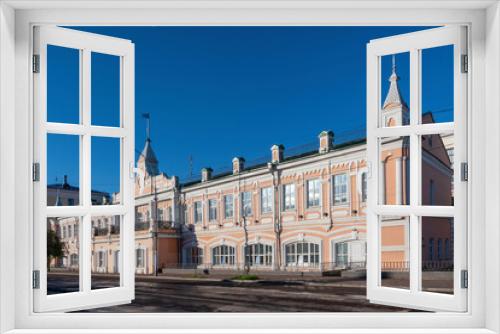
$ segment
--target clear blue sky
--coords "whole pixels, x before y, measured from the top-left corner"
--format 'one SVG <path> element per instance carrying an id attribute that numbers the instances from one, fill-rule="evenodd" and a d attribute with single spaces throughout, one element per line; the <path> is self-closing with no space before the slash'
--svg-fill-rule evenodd
<path id="1" fill-rule="evenodd" d="M 417 27 L 86 27 L 81 30 L 129 39 L 136 43 L 136 150 L 142 150 L 145 138 L 145 120 L 140 117 L 142 113 L 151 113 L 152 144 L 160 162 L 160 169 L 170 175 L 186 176 L 189 172 L 189 156 L 193 157 L 193 172 L 197 175 L 202 167 L 209 166 L 216 168 L 229 165 L 233 156 L 242 156 L 249 160 L 270 154 L 271 145 L 277 143 L 290 147 L 317 141 L 318 132 L 330 129 L 338 134 L 353 129 L 365 128 L 366 82 L 366 44 L 372 39 L 424 29 Z M 78 54 L 71 50 L 53 50 L 49 57 L 49 120 L 71 122 L 78 121 Z M 451 64 L 444 55 L 452 51 L 450 47 L 424 53 L 423 87 L 423 110 L 444 110 L 437 114 L 438 121 L 449 120 L 453 106 Z M 110 56 L 94 55 L 92 63 L 92 123 L 102 125 L 116 125 L 118 105 L 118 62 Z M 118 161 L 117 143 L 98 139 L 93 147 L 93 188 L 106 191 L 117 191 L 118 178 L 115 172 Z M 77 164 L 69 162 L 78 157 L 78 141 L 50 139 L 49 144 L 49 184 L 67 173 L 71 184 L 78 185 Z M 398 55 L 396 59 L 402 92 L 408 103 L 408 55 Z M 383 59 L 383 90 L 385 94 L 391 69 L 391 58 Z"/>

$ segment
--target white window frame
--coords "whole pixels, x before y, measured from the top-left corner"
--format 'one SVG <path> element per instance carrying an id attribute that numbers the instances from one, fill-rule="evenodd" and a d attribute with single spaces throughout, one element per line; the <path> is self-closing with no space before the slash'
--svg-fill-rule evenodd
<path id="1" fill-rule="evenodd" d="M 322 191 L 321 187 L 322 183 L 320 178 L 315 178 L 317 179 L 311 179 L 306 181 L 306 187 L 307 185 L 306 192 L 307 192 L 306 197 L 306 207 L 309 208 L 319 207 L 321 204 L 321 197 Z M 311 198 L 311 195 L 314 195 L 314 197 L 317 197 L 318 204 L 311 204 L 311 201 L 315 201 L 317 199 L 315 198 Z M 311 194 L 311 190 L 310 185 L 316 183 L 317 183 L 317 190 L 313 185 L 313 191 Z"/>
<path id="2" fill-rule="evenodd" d="M 234 218 L 234 195 L 232 194 L 227 194 L 223 196 L 224 204 L 224 219 L 230 219 Z M 231 198 L 229 202 L 231 206 L 231 210 L 230 211 L 231 215 L 228 215 L 228 208 L 227 204 L 228 204 L 227 198 Z"/>
<path id="3" fill-rule="evenodd" d="M 273 187 L 264 187 L 266 188 L 261 188 L 260 192 L 261 208 L 261 214 L 268 214 L 272 212 L 273 210 L 274 197 L 273 194 Z"/>
<path id="4" fill-rule="evenodd" d="M 455 155 L 460 163 L 468 162 L 466 118 L 468 113 L 468 101 L 467 90 L 469 74 L 463 71 L 461 60 L 463 55 L 469 55 L 467 40 L 468 27 L 461 25 L 451 25 L 419 32 L 372 40 L 367 47 L 367 159 L 371 165 L 372 173 L 368 183 L 367 238 L 368 245 L 367 276 L 367 297 L 373 302 L 394 305 L 406 305 L 426 310 L 463 312 L 467 310 L 468 289 L 462 287 L 462 270 L 468 270 L 467 237 L 467 195 L 468 183 L 460 179 L 460 171 L 455 169 L 454 180 L 454 190 L 455 202 L 453 206 L 423 205 L 422 196 L 421 135 L 453 132 Z M 422 124 L 420 109 L 421 97 L 421 50 L 453 44 L 454 117 L 453 122 Z M 453 234 L 455 249 L 453 263 L 453 294 L 446 294 L 427 292 L 422 289 L 421 217 L 454 217 L 454 227 Z M 381 77 L 381 57 L 403 52 L 410 52 L 410 125 L 387 127 L 380 120 L 381 107 L 380 84 L 385 78 Z M 393 215 L 409 217 L 410 236 L 408 243 L 410 248 L 409 261 L 409 289 L 401 289 L 385 287 L 381 284 L 381 219 L 384 215 L 389 216 Z M 383 196 L 380 190 L 381 174 L 381 143 L 384 138 L 408 136 L 410 141 L 410 205 L 383 205 L 381 200 Z"/>
<path id="5" fill-rule="evenodd" d="M 134 253 L 134 257 L 135 269 L 144 269 L 146 266 L 146 248 L 142 247 L 139 247 L 135 249 Z M 142 253 L 142 263 L 139 267 L 138 258 L 138 253 Z"/>
<path id="6" fill-rule="evenodd" d="M 209 199 L 208 202 L 208 209 L 209 221 L 213 222 L 216 221 L 217 221 L 218 207 L 218 200 L 216 199 Z M 216 204 L 212 207 L 211 204 L 214 203 Z"/>
<path id="7" fill-rule="evenodd" d="M 349 178 L 350 180 L 349 174 L 346 170 L 345 172 L 337 173 L 333 175 L 331 179 L 332 187 L 332 197 L 333 201 L 331 205 L 336 206 L 342 206 L 349 205 L 350 201 L 350 185 Z M 345 201 L 342 201 L 336 202 L 336 198 L 337 194 L 336 189 L 337 185 L 335 182 L 335 178 L 345 177 Z"/>
<path id="8" fill-rule="evenodd" d="M 282 201 L 283 205 L 283 211 L 295 211 L 297 207 L 297 199 L 296 201 L 297 195 L 297 188 L 295 184 L 296 183 L 287 183 L 289 184 L 285 184 L 281 187 L 283 188 L 282 194 L 283 193 Z M 287 188 L 289 188 L 294 190 L 292 191 L 287 192 Z M 289 202 L 289 204 L 286 203 Z"/>
<path id="9" fill-rule="evenodd" d="M 253 215 L 253 209 L 254 211 L 253 204 L 253 195 L 252 191 L 246 191 L 241 193 L 240 197 L 241 201 L 241 206 L 240 210 L 242 218 L 243 217 L 249 217 Z M 249 208 L 249 212 L 247 214 L 245 211 L 246 208 Z M 246 194 L 249 197 L 245 199 Z"/>
<path id="10" fill-rule="evenodd" d="M 15 224 L 0 224 L 0 332 L 41 333 L 51 329 L 72 333 L 96 333 L 112 333 L 104 328 L 129 329 L 129 333 L 146 333 L 146 328 L 163 328 L 167 326 L 186 328 L 198 325 L 196 332 L 204 332 L 199 326 L 201 318 L 203 328 L 216 330 L 224 326 L 234 328 L 233 332 L 248 332 L 248 328 L 243 329 L 243 323 L 276 330 L 286 328 L 297 332 L 311 333 L 314 329 L 324 332 L 338 333 L 338 328 L 355 328 L 365 333 L 397 332 L 428 333 L 454 333 L 458 332 L 500 333 L 500 279 L 498 267 L 500 228 L 497 223 L 500 219 L 499 158 L 500 134 L 498 130 L 500 102 L 500 7 L 492 1 L 440 1 L 427 2 L 411 0 L 388 3 L 383 1 L 359 2 L 334 1 L 330 2 L 283 1 L 270 8 L 258 2 L 247 1 L 229 4 L 213 1 L 179 8 L 179 3 L 128 1 L 126 9 L 124 3 L 105 1 L 98 2 L 82 1 L 69 4 L 56 3 L 43 0 L 35 2 L 9 0 L 0 5 L 0 153 L 2 162 L 0 169 L 0 221 L 15 221 Z M 470 226 L 469 255 L 475 266 L 469 277 L 468 313 L 406 314 L 324 314 L 314 313 L 300 315 L 300 330 L 295 325 L 297 314 L 235 314 L 228 316 L 221 314 L 211 314 L 209 318 L 200 314 L 123 314 L 119 315 L 97 314 L 36 314 L 32 313 L 31 266 L 32 211 L 25 209 L 33 205 L 30 168 L 25 167 L 31 165 L 31 68 L 30 25 L 43 22 L 48 23 L 103 25 L 350 25 L 435 25 L 462 22 L 471 25 L 471 88 L 469 92 L 471 108 L 468 121 L 470 137 L 468 145 L 473 154 L 470 160 L 469 218 L 473 218 L 475 224 Z M 486 164 L 486 153 L 492 155 Z M 12 138 L 16 138 L 16 146 L 12 146 Z"/>
<path id="11" fill-rule="evenodd" d="M 201 200 L 197 200 L 199 201 L 194 201 L 193 206 L 193 222 L 194 224 L 198 224 L 203 223 L 203 201 Z M 198 212 L 198 207 L 199 205 L 200 212 Z"/>
<path id="12" fill-rule="evenodd" d="M 130 196 L 134 181 L 128 170 L 134 163 L 133 143 L 134 139 L 134 102 L 134 45 L 128 40 L 121 39 L 46 25 L 32 27 L 33 36 L 32 43 L 33 52 L 40 56 L 39 73 L 33 74 L 33 140 L 37 144 L 33 146 L 33 161 L 39 163 L 39 181 L 33 183 L 33 251 L 33 270 L 39 270 L 40 288 L 34 290 L 34 308 L 36 312 L 62 311 L 92 308 L 97 305 L 129 303 L 134 298 L 134 274 L 128 264 L 131 259 L 130 252 L 124 251 L 124 268 L 130 268 L 121 274 L 119 287 L 94 290 L 91 287 L 91 240 L 92 217 L 97 216 L 118 214 L 123 216 L 124 228 L 121 234 L 121 247 L 131 247 L 133 240 L 132 213 L 134 209 L 134 204 Z M 47 295 L 46 245 L 46 217 L 79 217 L 80 241 L 79 291 L 69 294 L 61 294 Z M 47 71 L 48 45 L 52 45 L 79 50 L 79 104 L 80 122 L 76 124 L 68 124 L 47 121 Z M 46 192 L 47 182 L 47 138 L 48 134 L 79 135 L 79 160 L 80 200 L 78 206 L 47 206 Z M 120 106 L 119 115 L 120 123 L 118 127 L 98 126 L 91 124 L 91 59 L 93 51 L 119 57 L 120 75 L 118 84 L 120 88 Z M 91 140 L 95 137 L 117 138 L 120 142 L 120 169 L 116 171 L 120 176 L 120 182 L 123 202 L 112 205 L 93 205 L 91 186 L 91 163 L 92 153 Z M 65 236 L 70 239 L 73 234 L 69 225 L 65 225 Z M 99 228 L 105 224 L 98 218 Z"/>

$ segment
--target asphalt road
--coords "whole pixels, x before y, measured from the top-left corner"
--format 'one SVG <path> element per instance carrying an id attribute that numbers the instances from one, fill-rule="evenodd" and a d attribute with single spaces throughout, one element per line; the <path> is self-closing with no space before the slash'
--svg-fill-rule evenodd
<path id="1" fill-rule="evenodd" d="M 163 312 L 407 312 L 410 310 L 372 304 L 366 299 L 366 290 L 362 282 L 318 282 L 271 280 L 256 282 L 238 282 L 226 280 L 171 278 L 157 278 L 139 277 L 136 280 L 136 298 L 131 304 L 95 309 L 91 312 L 124 312 L 131 313 L 144 312 L 148 313 Z M 48 288 L 53 293 L 57 293 L 74 290 L 76 281 L 74 276 L 51 274 Z M 94 277 L 94 288 L 103 288 L 109 286 L 116 286 L 117 280 L 113 277 Z"/>

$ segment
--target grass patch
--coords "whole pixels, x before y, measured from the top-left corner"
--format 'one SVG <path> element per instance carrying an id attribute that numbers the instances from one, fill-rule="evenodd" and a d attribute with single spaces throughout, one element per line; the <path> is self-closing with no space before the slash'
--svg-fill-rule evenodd
<path id="1" fill-rule="evenodd" d="M 193 274 L 189 277 L 192 278 L 206 278 L 206 275 L 194 274 Z"/>
<path id="2" fill-rule="evenodd" d="M 230 279 L 235 280 L 239 280 L 250 281 L 257 280 L 260 278 L 256 275 L 252 274 L 243 274 L 241 275 L 235 276 Z"/>

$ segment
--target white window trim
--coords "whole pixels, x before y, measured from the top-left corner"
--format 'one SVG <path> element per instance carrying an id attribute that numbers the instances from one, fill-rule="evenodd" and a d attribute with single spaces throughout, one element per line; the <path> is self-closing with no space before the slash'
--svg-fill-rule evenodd
<path id="1" fill-rule="evenodd" d="M 500 122 L 500 93 L 500 9 L 494 1 L 393 1 L 349 2 L 287 1 L 266 3 L 244 0 L 230 3 L 214 0 L 202 4 L 194 2 L 182 5 L 178 2 L 98 2 L 82 1 L 67 3 L 48 1 L 22 1 L 10 0 L 0 4 L 0 158 L 0 222 L 13 221 L 17 223 L 0 225 L 0 329 L 1 333 L 16 329 L 16 333 L 42 333 L 41 328 L 64 329 L 64 333 L 76 333 L 78 327 L 78 333 L 111 333 L 111 330 L 94 330 L 101 328 L 124 328 L 135 329 L 127 333 L 152 332 L 140 328 L 164 328 L 167 324 L 175 328 L 198 326 L 192 332 L 205 332 L 201 328 L 236 328 L 230 332 L 244 332 L 236 329 L 251 323 L 271 329 L 287 328 L 297 333 L 302 331 L 295 326 L 299 320 L 303 332 L 341 332 L 337 328 L 350 328 L 357 325 L 364 332 L 387 333 L 390 326 L 395 333 L 416 328 L 412 333 L 456 333 L 459 328 L 474 328 L 468 332 L 500 333 L 500 319 L 499 235 L 500 209 L 498 205 L 500 194 L 499 158 L 500 134 L 497 130 Z M 30 164 L 31 151 L 30 102 L 30 26 L 32 22 L 43 23 L 115 24 L 217 25 L 346 25 L 350 24 L 387 25 L 415 24 L 428 25 L 463 22 L 471 23 L 472 29 L 471 71 L 473 92 L 469 120 L 469 151 L 473 153 L 470 161 L 469 220 L 475 222 L 470 227 L 469 254 L 473 264 L 469 285 L 469 311 L 465 314 L 446 313 L 430 314 L 380 314 L 376 316 L 364 314 L 273 314 L 269 315 L 239 314 L 182 315 L 176 314 L 32 314 L 32 303 L 30 247 L 20 245 L 30 245 L 32 212 L 25 209 L 32 206 Z M 29 11 L 14 11 L 19 8 L 34 9 Z M 12 138 L 16 138 L 16 146 L 12 146 Z M 44 11 L 36 10 L 47 7 L 52 9 Z M 486 152 L 490 155 L 486 164 Z M 11 189 L 16 189 L 12 197 Z M 126 5 L 129 9 L 119 8 Z"/>

